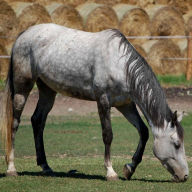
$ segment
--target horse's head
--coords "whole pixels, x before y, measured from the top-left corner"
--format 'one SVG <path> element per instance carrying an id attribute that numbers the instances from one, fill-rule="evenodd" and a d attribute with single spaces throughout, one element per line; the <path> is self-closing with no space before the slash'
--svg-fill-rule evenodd
<path id="1" fill-rule="evenodd" d="M 175 112 L 171 121 L 169 122 L 165 122 L 165 126 L 163 130 L 156 132 L 158 133 L 153 136 L 155 137 L 153 151 L 155 156 L 160 160 L 162 164 L 172 175 L 172 180 L 176 182 L 186 181 L 189 175 L 189 171 L 188 166 L 185 155 L 184 143 L 183 138 L 183 129 L 180 123 L 182 121 L 183 113 L 177 118 L 177 113 Z"/>

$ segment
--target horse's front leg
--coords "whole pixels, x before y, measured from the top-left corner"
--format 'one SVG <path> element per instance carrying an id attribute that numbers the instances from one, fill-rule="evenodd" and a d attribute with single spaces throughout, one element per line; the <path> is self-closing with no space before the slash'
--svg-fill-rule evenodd
<path id="1" fill-rule="evenodd" d="M 118 107 L 116 107 L 125 117 L 128 121 L 136 127 L 138 131 L 140 136 L 140 140 L 136 151 L 132 159 L 132 163 L 130 164 L 125 164 L 123 172 L 124 172 L 125 178 L 129 180 L 135 171 L 135 170 L 138 165 L 142 160 L 143 153 L 149 136 L 148 129 L 142 120 L 136 108 L 136 106 L 134 102 L 124 106 Z"/>
<path id="2" fill-rule="evenodd" d="M 102 127 L 102 131 L 103 141 L 105 145 L 105 146 L 104 165 L 107 171 L 107 175 L 106 177 L 107 181 L 118 180 L 118 176 L 117 175 L 113 169 L 112 164 L 110 157 L 110 149 L 113 137 L 112 128 L 111 129 L 110 111 L 111 107 L 110 107 L 108 99 L 106 94 L 103 94 L 97 101 L 99 114 L 101 122 Z"/>

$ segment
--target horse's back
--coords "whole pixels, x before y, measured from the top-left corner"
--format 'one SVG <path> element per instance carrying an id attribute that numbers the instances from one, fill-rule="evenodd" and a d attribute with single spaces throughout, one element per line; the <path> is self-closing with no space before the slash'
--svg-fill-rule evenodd
<path id="1" fill-rule="evenodd" d="M 14 47 L 14 53 L 27 61 L 20 63 L 21 59 L 17 59 L 21 68 L 28 68 L 32 73 L 33 78 L 38 77 L 44 81 L 49 86 L 56 91 L 73 97 L 91 100 L 96 100 L 93 91 L 95 82 L 99 88 L 105 88 L 115 81 L 112 80 L 123 75 L 123 70 L 119 70 L 122 74 L 118 74 L 117 70 L 122 67 L 118 66 L 117 65 L 119 57 L 118 54 L 118 46 L 109 45 L 109 36 L 114 33 L 110 30 L 97 33 L 92 33 L 80 31 L 53 24 L 40 24 L 32 27 L 26 30 L 17 40 Z"/>

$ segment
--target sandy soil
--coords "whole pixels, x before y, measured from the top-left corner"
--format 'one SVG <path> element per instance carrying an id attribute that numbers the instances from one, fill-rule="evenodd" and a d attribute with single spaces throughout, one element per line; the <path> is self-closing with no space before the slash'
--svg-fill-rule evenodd
<path id="1" fill-rule="evenodd" d="M 58 116 L 65 116 L 84 115 L 92 115 L 97 114 L 97 107 L 96 102 L 87 101 L 71 98 L 58 94 L 56 98 L 55 103 L 53 108 L 49 114 L 51 115 Z M 180 87 L 173 87 L 169 88 L 163 88 L 165 92 L 168 104 L 173 111 L 177 110 L 179 112 L 178 113 L 183 111 L 187 112 L 187 113 L 192 111 L 192 88 Z M 36 90 L 32 91 L 28 99 L 25 107 L 23 113 L 23 115 L 27 116 L 31 116 L 33 113 L 35 109 L 38 99 L 38 91 Z M 112 115 L 116 116 L 121 115 L 115 108 L 112 108 Z"/>

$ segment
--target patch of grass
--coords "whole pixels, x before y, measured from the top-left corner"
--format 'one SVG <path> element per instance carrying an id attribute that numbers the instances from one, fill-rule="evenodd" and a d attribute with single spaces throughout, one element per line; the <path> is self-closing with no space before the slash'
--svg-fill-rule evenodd
<path id="1" fill-rule="evenodd" d="M 3 91 L 5 86 L 5 81 L 1 79 L 0 80 L 0 91 Z"/>
<path id="2" fill-rule="evenodd" d="M 113 162 L 113 166 L 119 177 L 119 181 L 111 182 L 105 181 L 105 176 L 106 172 L 103 166 L 103 157 L 93 157 L 95 158 L 87 157 L 75 158 L 66 158 L 62 159 L 56 158 L 49 158 L 49 164 L 55 172 L 56 177 L 53 178 L 49 177 L 40 177 L 41 169 L 35 165 L 35 159 L 17 159 L 15 160 L 18 171 L 19 177 L 8 178 L 4 177 L 5 165 L 4 161 L 0 159 L 0 172 L 2 173 L 0 176 L 0 181 L 1 191 L 87 191 L 97 191 L 101 192 L 122 191 L 150 191 L 163 192 L 172 191 L 176 192 L 185 191 L 191 191 L 191 186 L 192 180 L 190 177 L 187 182 L 183 183 L 172 183 L 170 179 L 171 175 L 161 166 L 159 162 L 144 159 L 142 163 L 138 167 L 131 180 L 129 181 L 125 180 L 122 170 L 124 165 L 128 160 L 124 158 L 112 158 Z M 68 174 L 68 171 L 75 170 L 79 171 L 73 174 Z M 189 162 L 189 168 L 192 169 L 192 162 Z"/>
<path id="3" fill-rule="evenodd" d="M 157 75 L 157 78 L 160 83 L 162 86 L 167 85 L 174 86 L 172 85 L 177 86 L 182 86 L 180 85 L 187 86 L 192 86 L 192 79 L 189 81 L 186 80 L 186 76 L 185 75 L 177 76 L 167 75 L 163 76 L 161 75 Z"/>
<path id="4" fill-rule="evenodd" d="M 102 139 L 102 134 L 99 116 L 93 116 L 85 117 L 75 116 L 73 117 L 48 117 L 44 133 L 44 140 L 48 163 L 56 174 L 56 178 L 45 177 L 41 177 L 41 168 L 36 166 L 35 147 L 33 137 L 33 133 L 29 117 L 21 117 L 24 124 L 20 126 L 16 136 L 15 153 L 16 157 L 15 162 L 19 177 L 9 178 L 5 178 L 6 164 L 4 159 L 0 159 L 0 181 L 1 191 L 111 191 L 166 191 L 191 191 L 192 180 L 190 177 L 187 182 L 177 184 L 171 182 L 171 175 L 162 166 L 159 161 L 155 161 L 152 150 L 153 142 L 153 138 L 151 132 L 145 151 L 143 160 L 132 177 L 131 181 L 125 181 L 122 170 L 125 163 L 130 163 L 139 141 L 139 136 L 137 130 L 123 117 L 112 117 L 112 124 L 114 136 L 111 153 L 112 157 L 113 167 L 119 176 L 120 180 L 116 182 L 109 182 L 105 181 L 106 172 L 103 166 L 104 145 Z M 192 113 L 184 117 L 182 124 L 185 130 L 185 147 L 187 156 L 192 156 L 192 128 L 191 123 Z M 68 171 L 75 170 L 79 171 L 73 174 L 68 174 Z M 189 169 L 192 170 L 192 162 L 189 162 Z M 1 149 L 0 153 L 1 157 L 4 153 Z"/>

